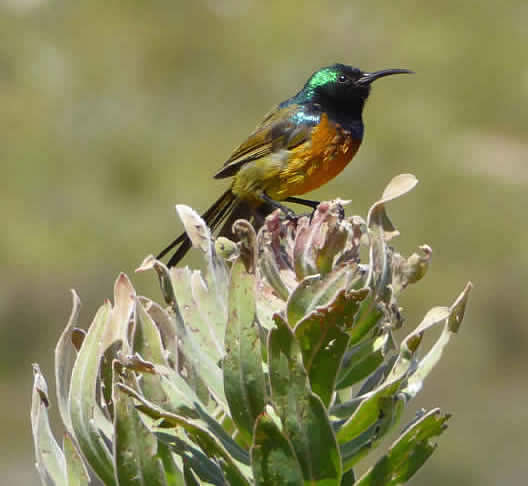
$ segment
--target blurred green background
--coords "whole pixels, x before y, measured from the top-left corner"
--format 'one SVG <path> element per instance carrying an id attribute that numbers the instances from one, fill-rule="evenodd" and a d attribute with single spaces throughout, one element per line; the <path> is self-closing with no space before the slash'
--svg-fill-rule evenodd
<path id="1" fill-rule="evenodd" d="M 366 140 L 357 157 L 338 178 L 310 196 L 353 200 L 347 212 L 364 215 L 394 174 L 411 171 L 421 180 L 417 189 L 389 209 L 402 234 L 394 245 L 407 254 L 419 244 L 429 243 L 434 249 L 433 265 L 425 281 L 407 292 L 404 303 L 409 324 L 416 324 L 430 306 L 450 304 L 469 278 L 476 285 L 462 330 L 410 411 L 438 405 L 455 415 L 436 453 L 411 484 L 454 484 L 497 485 L 525 483 L 528 477 L 528 321 L 528 230 L 526 220 L 528 177 L 528 59 L 527 41 L 528 5 L 525 1 L 363 2 L 258 2 L 254 0 L 90 1 L 0 0 L 0 159 L 2 164 L 0 218 L 7 226 L 0 241 L 2 279 L 0 285 L 0 467 L 3 485 L 37 485 L 29 422 L 31 362 L 39 362 L 52 385 L 52 350 L 71 309 L 70 287 L 77 289 L 83 302 L 82 321 L 85 327 L 103 299 L 112 295 L 113 280 L 121 270 L 130 274 L 139 292 L 161 299 L 154 276 L 132 273 L 145 255 L 159 251 L 181 228 L 172 206 L 183 202 L 203 211 L 226 186 L 225 181 L 214 181 L 211 176 L 272 105 L 295 93 L 317 67 L 341 61 L 369 70 L 392 67 L 412 68 L 418 74 L 377 81 L 365 112 Z"/>

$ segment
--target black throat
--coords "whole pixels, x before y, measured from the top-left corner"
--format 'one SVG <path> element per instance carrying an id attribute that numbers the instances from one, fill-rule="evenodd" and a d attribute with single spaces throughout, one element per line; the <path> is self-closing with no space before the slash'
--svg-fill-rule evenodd
<path id="1" fill-rule="evenodd" d="M 307 104 L 315 111 L 321 112 L 320 114 L 325 113 L 330 121 L 340 125 L 344 130 L 349 131 L 354 139 L 360 140 L 363 138 L 364 130 L 362 115 L 365 100 L 356 100 L 352 103 L 321 99 L 322 100 L 310 100 Z"/>
<path id="2" fill-rule="evenodd" d="M 360 96 L 354 96 L 349 99 L 338 99 L 325 96 L 316 92 L 303 90 L 284 104 L 289 104 L 294 103 L 306 106 L 308 112 L 317 115 L 326 114 L 329 120 L 339 125 L 344 129 L 350 132 L 353 138 L 359 140 L 363 139 L 364 127 L 362 117 L 363 110 L 368 94 L 364 97 Z"/>
<path id="3" fill-rule="evenodd" d="M 364 126 L 362 118 L 363 102 L 361 106 L 354 106 L 352 110 L 351 107 L 346 107 L 341 104 L 335 105 L 327 103 L 321 106 L 321 111 L 327 114 L 329 120 L 340 125 L 344 129 L 350 132 L 353 138 L 361 140 L 363 138 L 364 130 Z"/>

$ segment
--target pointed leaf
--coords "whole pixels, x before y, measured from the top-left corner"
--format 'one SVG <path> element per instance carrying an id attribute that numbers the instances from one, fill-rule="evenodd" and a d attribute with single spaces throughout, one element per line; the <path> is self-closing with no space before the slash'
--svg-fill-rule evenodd
<path id="1" fill-rule="evenodd" d="M 138 391 L 135 391 L 136 385 L 136 379 L 126 384 L 126 391 L 136 399 L 146 404 L 156 410 L 161 407 L 168 412 L 177 413 L 187 417 L 196 417 L 198 413 L 195 408 L 200 403 L 199 399 L 190 386 L 180 374 L 170 368 L 167 368 L 160 365 L 154 365 L 151 373 L 158 378 L 160 390 L 153 393 L 153 398 L 163 396 L 162 403 L 155 403 Z M 133 391 L 130 386 L 134 387 Z"/>
<path id="2" fill-rule="evenodd" d="M 450 308 L 450 316 L 448 320 L 448 324 L 449 330 L 453 333 L 459 332 L 458 331 L 464 316 L 467 303 L 468 302 L 469 294 L 473 287 L 473 283 L 468 282 L 462 292 L 457 298 L 454 303 Z"/>
<path id="3" fill-rule="evenodd" d="M 193 331 L 194 339 L 199 343 L 200 347 L 210 358 L 214 362 L 218 362 L 222 356 L 223 346 L 219 345 L 214 327 L 211 329 L 204 317 L 207 317 L 207 313 L 201 308 L 202 302 L 194 297 L 192 281 L 201 278 L 199 271 L 191 271 L 188 267 L 180 268 L 171 268 L 171 277 L 176 295 L 178 300 L 181 304 L 180 310 L 186 326 Z M 210 305 L 217 305 L 215 301 Z"/>
<path id="4" fill-rule="evenodd" d="M 96 389 L 99 366 L 101 355 L 99 346 L 111 315 L 111 305 L 107 301 L 98 311 L 90 327 L 80 350 L 72 372 L 72 376 L 69 399 L 71 419 L 75 437 L 82 453 L 94 471 L 103 481 L 107 486 L 115 485 L 114 475 L 111 455 L 105 443 L 95 420 L 96 415 L 95 411 L 98 407 L 96 400 Z"/>
<path id="5" fill-rule="evenodd" d="M 377 368 L 375 372 L 370 375 L 364 382 L 359 389 L 355 395 L 356 398 L 366 395 L 373 390 L 383 382 L 385 381 L 389 373 L 392 369 L 398 357 L 397 355 L 393 355 L 385 361 L 382 365 Z"/>
<path id="6" fill-rule="evenodd" d="M 369 232 L 370 244 L 369 260 L 370 262 L 370 271 L 367 282 L 376 289 L 377 295 L 381 296 L 385 302 L 389 302 L 391 294 L 390 290 L 387 285 L 391 283 L 391 267 L 385 242 L 398 235 L 399 233 L 393 225 L 385 211 L 385 204 L 405 194 L 414 188 L 418 181 L 412 174 L 402 174 L 392 179 L 386 188 L 381 198 L 370 208 L 367 219 L 367 224 Z"/>
<path id="7" fill-rule="evenodd" d="M 222 473 L 217 463 L 208 457 L 198 448 L 191 443 L 164 433 L 157 433 L 160 442 L 164 442 L 171 451 L 176 455 L 180 456 L 183 470 L 183 478 L 185 486 L 195 485 L 199 486 L 203 485 L 226 486 Z"/>
<path id="8" fill-rule="evenodd" d="M 218 439 L 229 454 L 237 461 L 245 465 L 250 465 L 249 455 L 246 450 L 237 444 L 218 422 L 209 415 L 201 407 L 197 406 L 197 409 L 201 420 L 205 423 L 207 430 L 211 433 Z"/>
<path id="9" fill-rule="evenodd" d="M 104 351 L 116 342 L 120 342 L 124 346 L 123 350 L 126 354 L 130 352 L 130 348 L 128 348 L 128 333 L 130 320 L 135 309 L 135 298 L 136 300 L 135 290 L 126 274 L 121 273 L 116 280 L 114 286 L 114 304 L 111 312 L 110 321 L 104 330 L 102 346 Z"/>
<path id="10" fill-rule="evenodd" d="M 157 365 L 168 366 L 164 351 L 160 333 L 153 319 L 147 312 L 141 302 L 137 301 L 136 306 L 137 321 L 134 332 L 133 341 L 133 351 L 138 353 L 143 359 Z"/>
<path id="11" fill-rule="evenodd" d="M 251 435 L 256 418 L 263 411 L 266 400 L 266 392 L 262 362 L 260 337 L 255 318 L 255 277 L 247 272 L 243 263 L 240 258 L 233 264 L 229 296 L 229 316 L 226 330 L 225 343 L 226 356 L 224 360 L 224 388 L 232 418 L 247 441 L 250 441 Z"/>
<path id="12" fill-rule="evenodd" d="M 47 384 L 44 377 L 41 373 L 38 364 L 33 364 L 34 381 L 32 399 L 31 419 L 36 459 L 36 466 L 40 476 L 43 485 L 58 486 L 67 486 L 66 477 L 66 468 L 64 456 L 54 437 L 50 427 L 47 409 L 49 405 L 47 388 Z"/>
<path id="13" fill-rule="evenodd" d="M 405 360 L 406 366 L 403 365 L 403 358 L 400 365 L 395 372 L 391 372 L 384 383 L 373 391 L 364 396 L 352 401 L 351 408 L 355 410 L 342 426 L 337 433 L 337 437 L 340 444 L 344 444 L 354 439 L 371 427 L 374 426 L 379 418 L 383 408 L 388 403 L 387 399 L 395 396 L 399 390 L 411 366 L 411 359 Z M 347 404 L 344 404 L 340 407 L 346 417 Z M 398 361 L 394 365 L 393 371 L 396 368 Z M 336 409 L 331 411 L 336 414 Z M 356 404 L 359 400 L 359 406 Z"/>
<path id="14" fill-rule="evenodd" d="M 133 350 L 144 360 L 152 364 L 167 367 L 169 366 L 163 351 L 163 347 L 160 334 L 154 322 L 141 303 L 142 302 L 136 301 L 136 324 L 133 339 Z M 160 404 L 165 404 L 168 400 L 166 395 L 162 388 L 160 376 L 155 373 L 143 373 L 141 379 L 140 387 L 147 399 Z"/>
<path id="15" fill-rule="evenodd" d="M 287 300 L 291 291 L 283 277 L 273 253 L 272 249 L 267 245 L 261 245 L 262 251 L 261 255 L 259 257 L 259 268 L 269 284 L 279 298 L 285 301 Z"/>
<path id="16" fill-rule="evenodd" d="M 160 404 L 164 408 L 168 411 L 181 414 L 185 416 L 195 417 L 197 413 L 195 409 L 196 405 L 201 403 L 200 398 L 189 385 L 186 379 L 183 378 L 180 373 L 168 368 L 156 366 L 155 371 L 159 378 L 159 382 L 163 393 L 166 397 L 166 400 Z"/>
<path id="17" fill-rule="evenodd" d="M 174 335 L 177 336 L 176 349 L 170 348 L 173 354 L 173 360 L 177 360 L 178 371 L 185 369 L 186 379 L 203 401 L 207 402 L 210 393 L 223 407 L 226 403 L 223 387 L 221 370 L 211 358 L 207 350 L 202 351 L 200 343 L 192 334 L 192 324 L 195 318 L 199 318 L 198 314 L 192 313 L 189 318 L 191 323 L 185 322 L 182 313 L 192 301 L 185 302 L 186 297 L 191 299 L 192 295 L 189 284 L 191 272 L 187 269 L 181 269 L 174 267 L 170 271 L 165 265 L 152 257 L 148 257 L 136 271 L 145 271 L 153 268 L 157 272 L 164 297 L 170 308 L 170 312 L 158 313 L 155 306 L 152 311 L 156 313 L 156 319 L 161 319 L 160 326 L 164 327 L 166 331 L 172 327 L 172 332 L 166 333 L 169 338 L 167 345 L 174 344 L 172 340 Z M 183 297 L 182 308 L 178 305 L 177 300 Z M 223 291 L 218 285 L 218 296 Z M 165 321 L 168 314 L 171 324 Z M 176 295 L 181 291 L 181 295 Z"/>
<path id="18" fill-rule="evenodd" d="M 228 463 L 223 460 L 219 460 L 220 466 L 224 474 L 225 480 L 226 478 L 226 483 L 230 486 L 250 486 L 254 483 L 250 481 L 243 476 L 238 469 L 234 468 L 232 464 Z"/>
<path id="19" fill-rule="evenodd" d="M 176 207 L 177 212 L 185 228 L 185 231 L 192 243 L 193 247 L 199 248 L 203 252 L 210 252 L 214 246 L 212 242 L 211 232 L 198 213 L 188 206 L 179 203 Z"/>
<path id="20" fill-rule="evenodd" d="M 273 420 L 267 415 L 263 413 L 257 420 L 255 427 L 253 444 L 251 450 L 251 459 L 256 486 L 303 486 L 307 483 L 304 482 L 302 472 L 292 447 L 286 436 L 282 433 Z"/>
<path id="21" fill-rule="evenodd" d="M 463 291 L 452 306 L 443 315 L 445 319 L 444 326 L 442 333 L 426 355 L 419 362 L 414 373 L 409 378 L 406 386 L 402 391 L 406 394 L 409 399 L 414 397 L 421 389 L 425 379 L 440 360 L 444 350 L 453 334 L 458 331 L 460 325 L 463 318 L 464 311 L 472 284 L 468 283 Z"/>
<path id="22" fill-rule="evenodd" d="M 57 399 L 58 407 L 62 422 L 69 433 L 72 433 L 72 427 L 68 401 L 68 397 L 72 370 L 75 359 L 77 354 L 73 344 L 73 338 L 75 330 L 77 326 L 80 312 L 80 300 L 75 290 L 72 290 L 73 305 L 71 314 L 67 324 L 58 341 L 55 350 L 55 372 Z"/>
<path id="23" fill-rule="evenodd" d="M 185 486 L 184 478 L 183 473 L 178 466 L 169 447 L 162 441 L 158 439 L 158 454 L 162 462 L 166 480 L 167 486 Z"/>
<path id="24" fill-rule="evenodd" d="M 321 400 L 310 389 L 306 372 L 302 365 L 301 352 L 289 326 L 283 321 L 277 320 L 278 327 L 270 332 L 268 343 L 268 349 L 270 377 L 272 392 L 272 400 L 275 405 L 282 424 L 283 432 L 289 439 L 301 467 L 304 479 L 318 484 L 339 485 L 341 474 L 340 459 L 336 439 L 325 408 Z"/>
<path id="25" fill-rule="evenodd" d="M 361 302 L 355 317 L 354 324 L 348 332 L 350 337 L 349 346 L 354 346 L 370 335 L 371 331 L 378 325 L 383 315 L 383 314 L 376 302 L 376 298 L 374 293 L 372 290 L 369 295 Z"/>
<path id="26" fill-rule="evenodd" d="M 85 486 L 89 484 L 90 480 L 89 473 L 83 460 L 73 440 L 73 437 L 66 433 L 63 440 L 63 448 L 66 464 L 66 468 L 67 486 Z"/>
<path id="27" fill-rule="evenodd" d="M 400 344 L 400 351 L 397 359 L 391 371 L 385 380 L 388 382 L 398 379 L 403 375 L 413 373 L 416 368 L 410 369 L 411 365 L 416 365 L 414 357 L 422 341 L 424 333 L 429 329 L 443 322 L 449 315 L 449 309 L 446 307 L 434 307 L 428 311 L 419 325 L 410 333 L 404 338 Z"/>
<path id="28" fill-rule="evenodd" d="M 418 183 L 418 179 L 412 174 L 401 174 L 394 177 L 385 188 L 381 200 L 377 203 L 385 203 L 400 197 L 405 194 L 411 191 Z"/>
<path id="29" fill-rule="evenodd" d="M 206 279 L 211 295 L 216 296 L 219 307 L 225 312 L 226 310 L 225 303 L 227 294 L 226 293 L 228 285 L 228 273 L 224 261 L 216 256 L 215 245 L 210 230 L 199 214 L 187 206 L 181 204 L 176 206 L 177 212 L 194 247 L 199 248 L 204 254 L 207 264 L 207 274 Z"/>
<path id="30" fill-rule="evenodd" d="M 385 435 L 387 435 L 399 421 L 404 407 L 404 400 L 401 395 L 393 397 L 382 397 L 379 401 L 379 413 L 376 421 L 355 438 L 348 442 L 342 444 L 340 448 L 344 469 L 349 470 L 353 467 L 365 456 L 373 451 L 381 442 Z"/>
<path id="31" fill-rule="evenodd" d="M 181 361 L 179 365 L 185 367 L 187 380 L 192 386 L 202 401 L 206 403 L 208 398 L 207 393 L 211 393 L 219 403 L 226 405 L 226 399 L 224 394 L 221 369 L 218 365 L 221 355 L 215 342 L 211 340 L 208 327 L 203 321 L 198 308 L 200 304 L 193 299 L 191 284 L 192 272 L 187 268 L 180 268 L 172 267 L 171 272 L 171 279 L 175 294 L 182 305 L 180 315 L 173 315 L 174 325 L 180 341 L 179 345 Z M 204 384 L 206 388 L 204 396 Z"/>
<path id="32" fill-rule="evenodd" d="M 322 277 L 321 275 L 314 275 L 306 277 L 295 289 L 290 296 L 287 305 L 287 318 L 289 325 L 293 328 L 302 319 L 319 306 L 323 306 L 334 300 L 337 294 L 344 289 L 346 289 L 352 274 L 354 274 L 356 269 L 354 266 L 343 266 L 333 272 Z"/>
<path id="33" fill-rule="evenodd" d="M 370 208 L 367 219 L 367 225 L 370 229 L 375 224 L 380 225 L 387 239 L 389 239 L 398 234 L 398 232 L 393 226 L 385 212 L 384 205 L 388 202 L 400 197 L 412 190 L 418 182 L 417 178 L 411 174 L 400 174 L 392 179 L 386 187 L 380 200 L 379 200 Z"/>
<path id="34" fill-rule="evenodd" d="M 140 302 L 155 324 L 158 329 L 162 339 L 163 347 L 167 355 L 166 357 L 173 368 L 178 369 L 178 357 L 179 353 L 178 348 L 178 336 L 175 327 L 173 318 L 170 316 L 168 311 L 155 302 L 144 297 L 139 297 Z"/>
<path id="35" fill-rule="evenodd" d="M 162 294 L 166 303 L 170 306 L 175 314 L 179 315 L 179 309 L 171 280 L 169 269 L 163 262 L 156 260 L 154 256 L 148 255 L 141 264 L 135 271 L 138 272 L 144 272 L 152 269 L 155 270 L 158 276 Z"/>
<path id="36" fill-rule="evenodd" d="M 138 408 L 141 412 L 155 421 L 159 427 L 159 431 L 170 435 L 172 430 L 167 427 L 180 427 L 184 429 L 189 437 L 205 451 L 209 451 L 211 456 L 223 459 L 225 461 L 230 463 L 232 467 L 238 467 L 249 463 L 247 452 L 240 447 L 234 440 L 225 433 L 220 425 L 213 426 L 214 419 L 208 415 L 203 409 L 199 409 L 199 415 L 202 420 L 194 420 L 190 418 L 171 413 L 146 399 L 135 391 L 123 384 L 118 384 L 122 391 L 132 397 L 140 403 Z M 153 424 L 153 429 L 158 428 Z M 236 464 L 233 460 L 239 461 Z"/>
<path id="37" fill-rule="evenodd" d="M 405 431 L 391 447 L 387 455 L 383 457 L 358 480 L 357 486 L 394 486 L 407 482 L 424 463 L 432 453 L 436 447 L 432 439 L 445 431 L 448 415 L 441 415 L 437 408 L 425 415 L 412 426 Z"/>
<path id="38" fill-rule="evenodd" d="M 437 307 L 430 310 L 416 329 L 405 338 L 400 345 L 400 352 L 392 368 L 384 382 L 371 392 L 350 402 L 350 404 L 343 404 L 333 409 L 332 413 L 346 416 L 348 408 L 351 414 L 338 431 L 337 436 L 342 448 L 345 469 L 354 466 L 359 459 L 379 440 L 381 433 L 389 430 L 399 419 L 402 407 L 401 400 L 402 394 L 398 395 L 405 382 L 415 369 L 415 354 L 425 331 L 433 326 L 446 319 L 449 314 L 448 308 Z"/>
<path id="39" fill-rule="evenodd" d="M 351 326 L 360 301 L 365 297 L 366 293 L 348 292 L 342 290 L 337 295 L 335 299 L 326 306 L 320 306 L 297 324 L 294 331 L 296 337 L 300 345 L 304 367 L 308 373 L 312 391 L 321 398 L 324 404 L 328 406 L 333 393 L 336 376 L 348 342 L 348 335 L 345 331 L 347 327 Z"/>
<path id="40" fill-rule="evenodd" d="M 119 387 L 115 386 L 114 391 L 115 417 L 114 425 L 115 429 L 114 446 L 114 452 L 116 468 L 116 478 L 119 485 L 157 486 L 167 486 L 161 460 L 158 456 L 158 450 L 157 438 L 144 424 L 134 406 L 132 401 Z"/>
<path id="41" fill-rule="evenodd" d="M 129 324 L 134 312 L 135 302 L 135 291 L 128 277 L 122 272 L 114 283 L 114 305 L 112 309 L 109 323 L 105 327 L 100 346 L 100 351 L 102 354 L 102 359 L 100 365 L 101 386 L 104 409 L 111 420 L 113 416 L 112 389 L 112 378 L 113 374 L 112 363 L 120 350 L 125 354 L 130 354 L 130 347 L 128 341 Z"/>
<path id="42" fill-rule="evenodd" d="M 383 363 L 391 343 L 389 333 L 386 332 L 379 336 L 376 336 L 350 349 L 345 353 L 336 386 L 337 389 L 342 389 L 351 386 L 367 377 L 372 373 Z"/>
<path id="43" fill-rule="evenodd" d="M 220 305 L 216 295 L 212 291 L 202 277 L 199 272 L 194 272 L 191 278 L 192 299 L 199 304 L 197 309 L 205 326 L 204 332 L 208 334 L 211 344 L 211 352 L 213 359 L 220 359 L 224 354 L 223 342 L 227 317 L 227 309 L 224 302 Z"/>
<path id="44" fill-rule="evenodd" d="M 260 280 L 257 287 L 256 301 L 257 319 L 262 328 L 269 332 L 274 326 L 274 315 L 283 311 L 285 306 L 285 302 L 277 297 L 273 291 L 264 281 Z"/>
<path id="45" fill-rule="evenodd" d="M 222 469 L 218 466 L 220 462 L 229 470 L 229 474 L 244 482 L 243 466 L 233 460 L 217 439 L 204 428 L 199 422 L 170 414 L 164 414 L 165 421 L 162 428 L 154 428 L 159 438 L 169 446 L 173 452 L 181 456 L 184 466 L 188 464 L 198 475 L 202 481 L 217 485 L 225 485 Z M 178 427 L 182 427 L 186 433 L 183 441 L 177 429 L 167 428 L 168 424 Z"/>
<path id="46" fill-rule="evenodd" d="M 179 370 L 179 376 L 170 372 L 160 374 L 173 377 L 180 387 L 182 381 L 185 390 L 191 387 L 191 395 L 198 400 L 205 400 L 205 404 L 209 399 L 209 392 L 223 408 L 227 408 L 223 388 L 222 375 L 219 367 L 212 361 L 208 355 L 202 352 L 192 333 L 189 332 L 179 317 L 166 311 L 149 300 L 146 309 L 149 315 L 153 320 L 161 333 L 163 341 L 169 352 L 170 362 L 170 368 Z M 196 393 L 200 393 L 200 398 L 196 398 Z M 165 387 L 163 380 L 161 385 Z"/>

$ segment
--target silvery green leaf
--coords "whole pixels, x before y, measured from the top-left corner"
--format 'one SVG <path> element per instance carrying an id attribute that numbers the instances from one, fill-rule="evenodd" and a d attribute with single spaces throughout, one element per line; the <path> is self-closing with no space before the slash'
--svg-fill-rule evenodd
<path id="1" fill-rule="evenodd" d="M 90 480 L 89 473 L 83 460 L 71 435 L 66 432 L 63 439 L 63 449 L 65 458 L 67 483 L 68 486 L 85 486 L 89 484 Z"/>
<path id="2" fill-rule="evenodd" d="M 48 397 L 47 384 L 44 377 L 41 373 L 38 364 L 33 365 L 34 380 L 32 398 L 31 419 L 36 461 L 36 466 L 40 476 L 41 481 L 44 486 L 50 485 L 67 486 L 66 467 L 64 455 L 54 437 L 49 423 L 48 412 L 49 402 Z"/>
<path id="3" fill-rule="evenodd" d="M 367 225 L 371 242 L 369 258 L 370 264 L 370 272 L 368 280 L 369 284 L 376 288 L 377 294 L 381 296 L 388 302 L 390 299 L 387 286 L 391 280 L 391 272 L 390 263 L 386 249 L 386 242 L 399 234 L 389 218 L 385 210 L 385 204 L 405 194 L 414 188 L 418 181 L 415 176 L 408 174 L 402 174 L 393 178 L 385 189 L 380 200 L 379 200 L 369 209 L 367 220 Z"/>
<path id="4" fill-rule="evenodd" d="M 158 454 L 158 441 L 156 437 L 142 421 L 131 398 L 123 392 L 120 387 L 114 386 L 114 395 L 113 400 L 115 405 L 114 424 L 115 432 L 113 446 L 116 479 L 119 485 L 156 486 L 167 486 L 162 462 Z"/>
<path id="5" fill-rule="evenodd" d="M 409 399 L 414 397 L 421 389 L 426 378 L 441 358 L 444 350 L 453 334 L 457 333 L 463 317 L 465 308 L 472 287 L 472 283 L 468 283 L 453 305 L 449 308 L 444 318 L 444 326 L 441 334 L 429 351 L 419 362 L 414 373 L 409 378 L 406 386 L 402 391 L 406 394 Z"/>
<path id="6" fill-rule="evenodd" d="M 61 416 L 61 419 L 67 431 L 72 434 L 72 427 L 69 408 L 68 399 L 72 368 L 77 354 L 72 341 L 74 331 L 78 324 L 80 309 L 80 300 L 76 292 L 72 290 L 73 305 L 71 314 L 67 324 L 58 341 L 55 350 L 55 373 L 57 397 L 58 408 Z"/>
<path id="7" fill-rule="evenodd" d="M 308 375 L 312 390 L 323 402 L 325 406 L 329 406 L 335 387 L 335 382 L 342 358 L 349 340 L 349 336 L 346 332 L 348 328 L 353 326 L 355 316 L 361 301 L 366 296 L 366 292 L 348 291 L 342 289 L 327 306 L 319 306 L 295 325 L 294 334 L 298 341 L 302 354 L 303 364 Z"/>
<path id="8" fill-rule="evenodd" d="M 424 463 L 434 451 L 437 445 L 432 440 L 441 434 L 447 427 L 446 422 L 450 415 L 441 415 L 439 409 L 433 409 L 405 431 L 390 448 L 388 453 L 383 457 L 359 479 L 356 486 L 394 486 L 406 483 Z"/>
<path id="9" fill-rule="evenodd" d="M 165 475 L 167 486 L 185 486 L 185 483 L 182 470 L 178 465 L 174 455 L 171 451 L 169 447 L 162 441 L 158 439 L 158 454 L 162 462 Z"/>
<path id="10" fill-rule="evenodd" d="M 111 304 L 107 301 L 98 311 L 90 327 L 80 350 L 72 372 L 72 377 L 69 398 L 73 432 L 82 454 L 96 474 L 109 486 L 115 485 L 114 473 L 111 453 L 104 441 L 96 421 L 96 415 L 95 411 L 99 406 L 96 399 L 97 393 L 97 381 L 101 356 L 100 346 L 106 327 L 111 320 Z"/>
<path id="11" fill-rule="evenodd" d="M 128 338 L 131 322 L 134 315 L 135 305 L 135 291 L 129 279 L 125 274 L 121 273 L 114 284 L 114 304 L 111 310 L 110 321 L 105 327 L 101 338 L 100 349 L 102 356 L 99 372 L 101 379 L 101 387 L 104 410 L 107 414 L 109 418 L 113 418 L 112 385 L 112 362 L 118 355 L 118 353 L 129 354 L 131 350 Z"/>
<path id="12" fill-rule="evenodd" d="M 350 278 L 350 274 L 355 272 L 355 267 L 342 266 L 330 273 L 323 276 L 318 274 L 305 277 L 299 284 L 289 297 L 287 304 L 287 317 L 290 327 L 294 328 L 298 322 L 319 306 L 325 306 L 334 299 L 339 292 L 346 288 Z"/>
<path id="13" fill-rule="evenodd" d="M 292 446 L 286 435 L 280 430 L 276 424 L 267 414 L 264 413 L 259 416 L 255 427 L 253 444 L 251 450 L 251 456 L 255 481 L 256 486 L 303 486 L 306 484 L 303 478 L 302 471 Z"/>
<path id="14" fill-rule="evenodd" d="M 224 388 L 231 415 L 239 430 L 246 440 L 250 441 L 252 432 L 256 418 L 263 411 L 266 399 L 266 390 L 262 365 L 261 345 L 258 327 L 256 320 L 255 291 L 255 276 L 247 272 L 244 261 L 240 259 L 233 264 L 229 295 L 229 311 L 225 339 L 226 356 L 223 363 L 224 371 Z"/>
<path id="15" fill-rule="evenodd" d="M 351 386 L 367 377 L 382 365 L 389 350 L 392 344 L 389 332 L 384 332 L 383 334 L 375 336 L 353 347 L 348 349 L 344 355 L 336 385 L 337 390 Z"/>
<path id="16" fill-rule="evenodd" d="M 163 367 L 168 367 L 169 365 L 164 352 L 160 333 L 153 320 L 147 312 L 141 302 L 137 300 L 136 305 L 136 322 L 133 339 L 133 351 L 152 366 L 154 370 L 156 365 Z M 167 396 L 162 387 L 160 377 L 157 373 L 151 372 L 146 372 L 141 374 L 141 379 L 139 385 L 145 396 L 151 401 L 164 404 L 168 401 Z"/>
<path id="17" fill-rule="evenodd" d="M 177 212 L 184 226 L 186 232 L 194 247 L 199 248 L 204 254 L 207 265 L 207 284 L 211 291 L 217 298 L 217 304 L 226 312 L 226 296 L 228 281 L 229 277 L 223 259 L 217 257 L 215 249 L 215 244 L 209 229 L 199 214 L 189 207 L 180 204 L 176 206 Z"/>
<path id="18" fill-rule="evenodd" d="M 302 353 L 295 335 L 287 323 L 278 318 L 276 322 L 278 327 L 271 331 L 268 340 L 268 351 L 272 400 L 282 427 L 282 432 L 289 441 L 301 468 L 304 480 L 314 484 L 339 485 L 341 474 L 341 461 L 335 435 L 323 402 L 311 389 L 302 361 Z"/>

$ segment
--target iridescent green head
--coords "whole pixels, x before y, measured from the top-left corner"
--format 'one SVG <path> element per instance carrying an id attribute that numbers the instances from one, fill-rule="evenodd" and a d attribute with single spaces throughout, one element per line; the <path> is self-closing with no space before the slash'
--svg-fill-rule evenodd
<path id="1" fill-rule="evenodd" d="M 362 71 L 357 68 L 341 64 L 335 64 L 320 69 L 311 76 L 298 96 L 299 97 L 308 101 L 319 103 L 325 107 L 329 105 L 335 108 L 339 107 L 344 110 L 355 108 L 362 110 L 365 101 L 370 93 L 370 86 L 373 81 L 382 77 L 395 74 L 406 73 L 413 72 L 406 69 L 387 69 L 369 73 Z"/>

